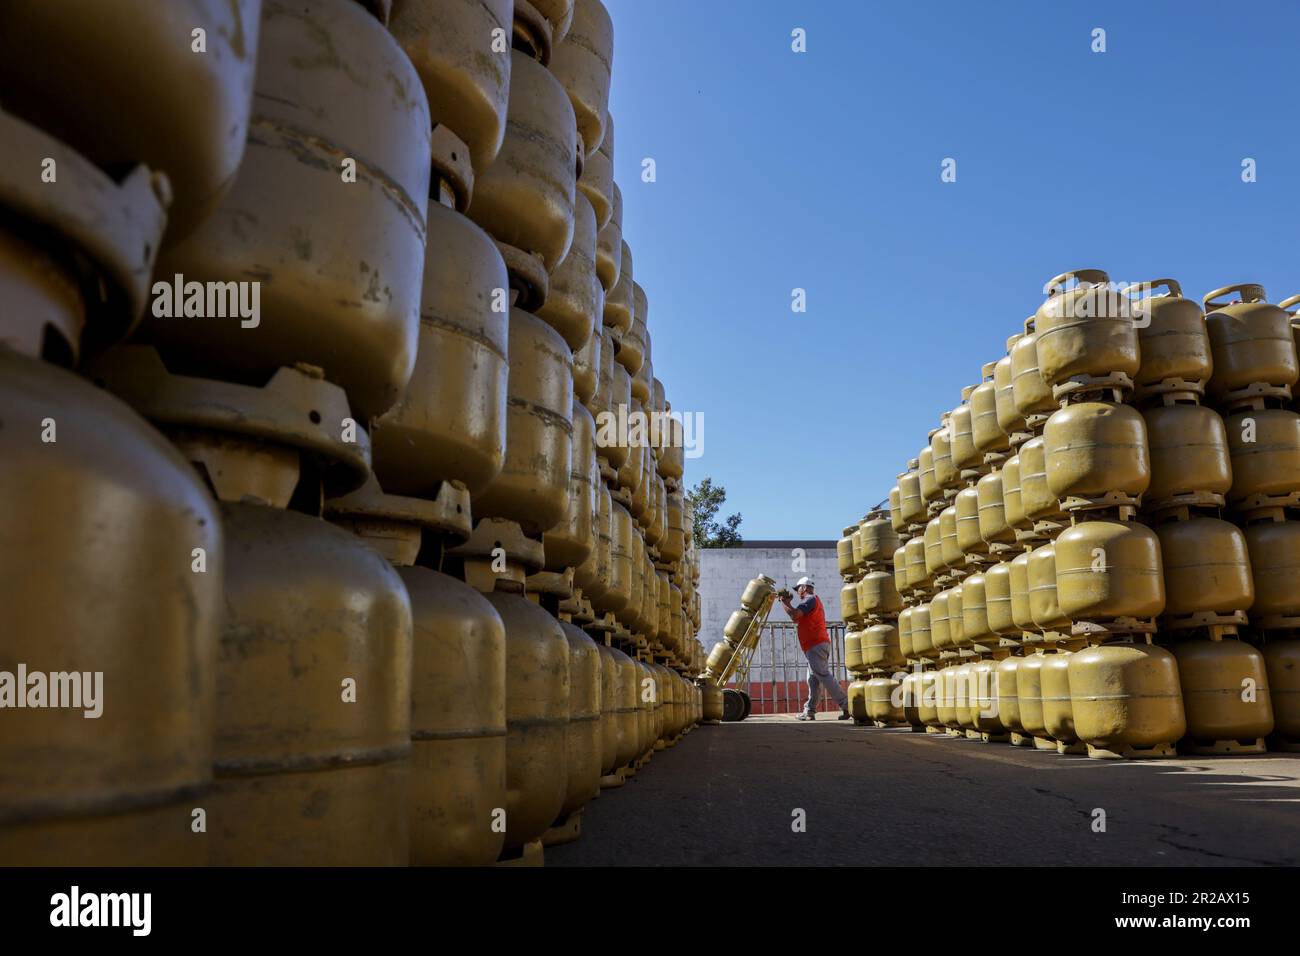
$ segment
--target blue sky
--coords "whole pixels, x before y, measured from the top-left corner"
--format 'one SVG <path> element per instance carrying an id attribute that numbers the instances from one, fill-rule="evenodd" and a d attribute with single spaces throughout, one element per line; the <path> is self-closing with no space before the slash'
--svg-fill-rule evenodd
<path id="1" fill-rule="evenodd" d="M 727 511 L 742 511 L 747 538 L 829 538 L 883 497 L 938 420 L 1039 303 L 1045 280 L 1070 268 L 1100 267 L 1119 280 L 1176 277 L 1190 297 L 1235 282 L 1261 282 L 1274 302 L 1300 290 L 1300 124 L 1294 122 L 1300 75 L 1300 2 L 1142 2 L 763 0 L 607 0 L 616 29 L 612 109 L 616 124 L 616 175 L 625 196 L 624 235 L 633 250 L 637 280 L 647 289 L 655 369 L 676 409 L 704 413 L 704 456 L 686 463 L 689 484 L 709 475 L 728 489 Z M 791 289 L 807 289 L 807 313 L 791 312 Z M 807 53 L 791 52 L 791 29 L 806 29 Z M 641 182 L 642 158 L 655 158 L 657 182 Z M 941 162 L 956 159 L 957 182 L 940 182 Z M 1242 183 L 1242 159 L 1257 162 L 1257 182 Z M 1106 29 L 1106 53 L 1092 53 L 1092 30 Z"/>

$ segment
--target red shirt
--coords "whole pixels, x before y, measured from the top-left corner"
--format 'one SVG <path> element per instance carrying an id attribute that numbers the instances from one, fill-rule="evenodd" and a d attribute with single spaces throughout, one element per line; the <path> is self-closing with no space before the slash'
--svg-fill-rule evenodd
<path id="1" fill-rule="evenodd" d="M 813 601 L 813 608 L 805 612 L 796 622 L 798 638 L 801 648 L 805 653 L 815 646 L 824 643 L 829 643 L 830 639 L 827 630 L 823 605 L 819 598 L 814 593 L 811 597 Z"/>

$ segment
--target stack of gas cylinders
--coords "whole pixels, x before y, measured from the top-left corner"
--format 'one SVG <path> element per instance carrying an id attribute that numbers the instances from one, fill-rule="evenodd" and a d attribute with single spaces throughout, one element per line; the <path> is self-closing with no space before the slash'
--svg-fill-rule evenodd
<path id="1" fill-rule="evenodd" d="M 889 520 L 898 540 L 892 557 L 893 587 L 902 598 L 895 631 L 903 667 L 881 660 L 897 683 L 891 698 L 912 730 L 1102 758 L 1132 759 L 1300 750 L 1300 420 L 1293 391 L 1299 378 L 1297 296 L 1272 306 L 1259 285 L 1234 285 L 1205 295 L 1203 309 L 1171 278 L 1121 285 L 1099 270 L 1080 270 L 1051 279 L 1042 305 L 940 422 L 888 494 Z M 887 724 L 897 716 L 893 707 L 873 712 L 867 672 L 879 640 L 870 636 L 890 600 L 869 586 L 872 513 L 838 542 L 849 668 L 861 679 L 850 687 L 851 712 L 858 721 Z"/>
<path id="2" fill-rule="evenodd" d="M 444 865 L 542 861 L 543 846 L 577 838 L 585 803 L 627 779 L 701 721 L 698 566 L 683 488 L 682 430 L 652 369 L 648 303 L 624 237 L 609 102 L 613 27 L 601 0 L 230 0 L 172 0 L 161 18 L 155 0 L 12 0 L 0 12 L 0 325 L 0 672 L 26 676 L 0 703 L 0 863 L 111 864 Z"/>

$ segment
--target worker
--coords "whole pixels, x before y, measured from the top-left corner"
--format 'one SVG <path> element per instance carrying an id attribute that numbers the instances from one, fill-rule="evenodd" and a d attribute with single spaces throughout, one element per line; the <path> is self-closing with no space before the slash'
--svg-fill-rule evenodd
<path id="1" fill-rule="evenodd" d="M 820 599 L 815 593 L 814 582 L 807 576 L 800 578 L 795 587 L 796 599 L 786 589 L 780 592 L 780 599 L 787 614 L 796 624 L 799 643 L 808 661 L 807 683 L 810 692 L 798 720 L 815 720 L 822 687 L 841 707 L 840 721 L 850 718 L 846 693 L 831 673 L 830 666 L 831 643 L 826 626 L 824 608 Z"/>

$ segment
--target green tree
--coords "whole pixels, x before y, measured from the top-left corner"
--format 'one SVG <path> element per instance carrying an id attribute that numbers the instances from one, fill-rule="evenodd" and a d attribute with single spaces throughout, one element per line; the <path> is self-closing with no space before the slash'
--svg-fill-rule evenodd
<path id="1" fill-rule="evenodd" d="M 726 489 L 720 485 L 715 486 L 710 478 L 705 478 L 687 492 L 687 497 L 692 502 L 694 513 L 693 537 L 697 548 L 725 548 L 738 546 L 742 540 L 739 530 L 742 519 L 741 513 L 732 514 L 720 522 L 715 519 L 726 498 Z"/>

